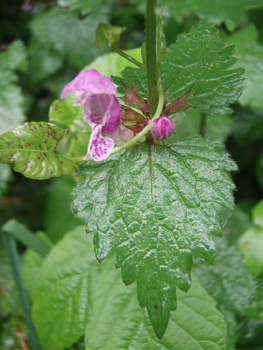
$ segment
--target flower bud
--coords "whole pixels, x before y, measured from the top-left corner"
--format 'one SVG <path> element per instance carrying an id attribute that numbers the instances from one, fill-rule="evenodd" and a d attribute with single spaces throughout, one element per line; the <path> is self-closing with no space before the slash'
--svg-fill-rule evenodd
<path id="1" fill-rule="evenodd" d="M 150 128 L 152 134 L 156 139 L 161 140 L 169 138 L 174 132 L 175 128 L 175 124 L 174 124 L 173 120 L 166 116 L 160 116 L 162 117 L 156 119 L 151 123 Z"/>

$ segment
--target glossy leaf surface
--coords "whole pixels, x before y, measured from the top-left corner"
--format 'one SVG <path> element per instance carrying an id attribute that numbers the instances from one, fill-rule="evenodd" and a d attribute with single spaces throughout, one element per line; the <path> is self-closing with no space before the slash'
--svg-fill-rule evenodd
<path id="1" fill-rule="evenodd" d="M 231 109 L 227 105 L 234 103 L 241 93 L 241 89 L 240 85 L 244 80 L 242 76 L 244 72 L 243 68 L 229 69 L 236 63 L 236 58 L 232 57 L 234 50 L 234 46 L 225 46 L 213 25 L 204 21 L 194 28 L 187 34 L 180 34 L 176 43 L 167 49 L 162 66 L 162 72 L 164 89 L 167 89 L 166 95 L 169 101 L 175 100 L 188 92 L 187 101 L 188 105 L 198 109 L 203 112 L 214 115 L 214 113 L 223 114 L 231 113 Z"/>
<path id="2" fill-rule="evenodd" d="M 54 151 L 57 147 L 58 143 L 65 135 L 66 131 L 54 125 L 44 122 L 30 122 L 18 127 L 4 134 L 0 138 L 0 162 L 13 166 L 14 170 L 23 174 L 23 175 L 32 179 L 41 179 L 41 180 L 66 174 L 70 174 L 77 170 L 77 167 L 75 163 L 55 153 Z"/>
<path id="3" fill-rule="evenodd" d="M 76 213 L 88 207 L 91 213 L 88 219 L 86 231 L 94 234 L 95 251 L 98 261 L 103 260 L 115 246 L 116 248 L 116 267 L 121 267 L 123 281 L 127 286 L 137 280 L 138 296 L 141 307 L 147 307 L 151 322 L 157 335 L 162 337 L 169 319 L 170 311 L 176 309 L 176 285 L 185 292 L 189 289 L 191 282 L 190 275 L 192 263 L 192 252 L 211 263 L 214 256 L 214 244 L 211 235 L 221 235 L 220 216 L 217 212 L 214 203 L 218 203 L 229 210 L 233 210 L 233 198 L 231 192 L 234 186 L 226 171 L 236 170 L 236 166 L 226 153 L 216 151 L 222 145 L 215 141 L 209 141 L 198 137 L 164 147 L 156 146 L 150 148 L 146 145 L 127 150 L 103 162 L 84 165 L 79 174 L 87 178 L 80 182 L 73 191 L 73 208 Z"/>

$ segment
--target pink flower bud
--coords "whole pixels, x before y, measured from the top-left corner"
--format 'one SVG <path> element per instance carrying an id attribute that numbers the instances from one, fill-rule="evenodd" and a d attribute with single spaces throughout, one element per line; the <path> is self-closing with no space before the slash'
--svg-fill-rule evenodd
<path id="1" fill-rule="evenodd" d="M 166 116 L 161 116 L 161 117 L 154 120 L 150 126 L 150 129 L 152 134 L 156 139 L 161 140 L 169 138 L 174 132 L 175 128 L 175 124 L 174 124 L 173 120 Z"/>

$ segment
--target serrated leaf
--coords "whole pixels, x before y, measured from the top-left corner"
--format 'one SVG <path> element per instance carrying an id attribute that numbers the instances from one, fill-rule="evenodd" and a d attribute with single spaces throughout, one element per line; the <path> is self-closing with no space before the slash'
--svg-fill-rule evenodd
<path id="1" fill-rule="evenodd" d="M 218 308 L 233 311 L 242 314 L 251 305 L 253 301 L 258 300 L 259 296 L 257 291 L 259 287 L 258 283 L 254 280 L 253 275 L 248 269 L 247 267 L 242 264 L 242 255 L 236 250 L 234 246 L 228 246 L 225 239 L 221 239 L 217 241 L 217 251 L 215 260 L 213 266 L 209 266 L 200 260 L 194 266 L 194 273 L 200 278 L 201 284 L 212 297 L 216 300 Z"/>
<path id="2" fill-rule="evenodd" d="M 23 255 L 23 263 L 21 269 L 22 276 L 25 287 L 31 296 L 32 296 L 34 286 L 37 280 L 38 275 L 40 271 L 40 269 L 44 259 L 37 253 L 33 250 L 29 248 L 28 248 Z M 36 232 L 36 237 L 38 238 L 47 245 L 47 246 L 52 247 L 53 244 L 45 233 L 41 231 L 37 231 L 39 232 Z M 34 276 L 34 278 L 31 277 Z"/>
<path id="3" fill-rule="evenodd" d="M 66 132 L 65 130 L 54 125 L 44 122 L 30 122 L 18 127 L 4 134 L 0 138 L 0 162 L 13 166 L 14 170 L 21 173 L 26 177 L 33 179 L 46 179 L 52 177 L 57 177 L 61 175 L 70 174 L 77 170 L 77 167 L 73 161 L 59 155 L 54 152 L 60 140 L 65 136 Z"/>
<path id="4" fill-rule="evenodd" d="M 113 75 L 112 79 L 114 83 L 118 86 L 118 93 L 123 94 L 125 93 L 123 85 L 121 82 L 122 80 L 126 86 L 133 87 L 135 83 L 136 85 L 136 90 L 140 95 L 142 97 L 146 99 L 148 97 L 148 93 L 147 78 L 146 72 L 141 69 L 136 68 L 126 67 L 121 73 L 121 81 L 120 78 Z"/>
<path id="5" fill-rule="evenodd" d="M 43 350 L 59 350 L 69 346 L 78 341 L 79 337 L 84 333 L 86 324 L 91 313 L 92 303 L 90 287 L 92 280 L 92 276 L 97 265 L 94 258 L 92 244 L 89 238 L 85 235 L 85 231 L 83 225 L 68 234 L 53 248 L 45 260 L 41 268 L 40 274 L 36 283 L 33 296 L 33 318 Z"/>
<path id="6" fill-rule="evenodd" d="M 80 10 L 82 15 L 85 15 L 89 13 L 98 7 L 102 2 L 102 0 L 95 0 L 91 1 L 83 0 L 58 0 L 58 5 L 62 7 L 66 7 L 71 9 L 72 10 L 78 9 Z"/>
<path id="7" fill-rule="evenodd" d="M 257 110 L 262 110 L 263 108 L 262 96 L 263 92 L 262 82 L 263 76 L 263 47 L 254 42 L 248 42 L 237 45 L 235 55 L 238 59 L 237 66 L 245 68 L 245 72 L 244 74 L 245 80 L 243 86 L 243 92 L 238 102 L 243 106 L 249 106 Z"/>
<path id="8" fill-rule="evenodd" d="M 111 47 L 113 44 L 119 41 L 121 34 L 127 29 L 124 27 L 120 27 L 114 26 L 100 22 L 97 28 L 96 33 L 96 39 L 98 46 L 100 50 L 103 50 L 104 46 L 107 44 Z"/>
<path id="9" fill-rule="evenodd" d="M 233 198 L 231 192 L 234 186 L 226 171 L 236 170 L 236 166 L 226 153 L 216 151 L 222 144 L 199 137 L 164 147 L 157 146 L 149 148 L 145 145 L 130 149 L 112 157 L 105 162 L 86 164 L 79 173 L 87 178 L 80 182 L 73 191 L 73 208 L 76 213 L 88 207 L 91 213 L 88 219 L 86 231 L 94 234 L 95 251 L 98 260 L 103 260 L 115 246 L 116 248 L 116 267 L 121 267 L 123 281 L 127 286 L 137 280 L 138 296 L 141 307 L 147 307 L 151 322 L 157 335 L 162 337 L 169 319 L 169 310 L 176 309 L 175 286 L 187 292 L 190 286 L 190 275 L 192 263 L 192 252 L 211 263 L 214 255 L 214 245 L 211 235 L 221 235 L 220 218 L 213 203 L 217 203 L 229 210 L 233 209 Z"/>
<path id="10" fill-rule="evenodd" d="M 262 0 L 216 0 L 212 2 L 209 0 L 167 0 L 159 0 L 158 5 L 169 5 L 172 7 L 171 14 L 177 21 L 181 21 L 187 15 L 194 13 L 199 15 L 199 17 L 204 18 L 217 25 L 220 25 L 223 21 L 227 24 L 232 22 L 234 27 L 236 25 L 247 21 L 246 11 L 251 8 L 255 6 L 263 6 Z"/>
<path id="11" fill-rule="evenodd" d="M 68 62 L 79 69 L 81 69 L 96 57 L 99 53 L 95 39 L 95 31 L 99 22 L 105 20 L 105 16 L 94 13 L 81 19 L 78 18 L 78 11 L 69 11 L 65 9 L 55 7 L 51 7 L 50 9 L 38 13 L 30 23 L 30 27 L 34 38 L 38 40 L 43 47 L 51 49 L 59 53 L 65 57 Z"/>
<path id="12" fill-rule="evenodd" d="M 178 291 L 178 308 L 176 312 L 172 314 L 170 323 L 162 340 L 156 338 L 144 311 L 139 308 L 137 302 L 135 288 L 132 286 L 125 288 L 121 283 L 119 274 L 109 261 L 101 266 L 93 287 L 94 312 L 91 322 L 87 323 L 85 341 L 87 350 L 126 349 L 141 349 L 148 350 L 157 349 L 161 350 L 168 349 L 187 349 L 195 350 L 202 349 L 208 349 L 205 344 L 209 344 L 209 350 L 213 350 L 225 349 L 225 340 L 224 340 L 226 325 L 221 314 L 215 307 L 215 303 L 200 286 L 197 278 L 193 277 L 193 285 L 188 294 Z"/>
<path id="13" fill-rule="evenodd" d="M 147 350 L 158 349 L 183 349 L 187 343 L 190 350 L 198 350 L 205 347 L 209 342 L 209 350 L 225 350 L 224 339 L 226 325 L 221 314 L 215 307 L 215 303 L 200 286 L 197 279 L 193 278 L 193 286 L 187 295 L 178 291 L 178 310 L 173 314 L 165 336 L 162 340 L 156 338 L 148 320 L 145 311 L 139 308 L 136 298 L 135 286 L 126 287 L 121 283 L 119 271 L 114 270 L 114 254 L 100 266 L 95 261 L 91 237 L 85 235 L 83 226 L 67 234 L 60 243 L 55 246 L 45 260 L 34 292 L 33 313 L 34 320 L 43 350 L 59 350 L 72 344 L 86 330 L 86 349 L 143 349 Z M 92 315 L 91 312 L 91 299 L 92 301 Z"/>
<path id="14" fill-rule="evenodd" d="M 263 253 L 262 255 L 263 247 L 263 228 L 253 227 L 243 233 L 240 237 L 238 241 L 238 247 L 239 251 L 243 253 L 244 257 L 243 261 L 245 265 L 247 265 L 250 270 L 257 276 L 263 271 Z"/>
<path id="15" fill-rule="evenodd" d="M 176 43 L 167 49 L 162 65 L 162 72 L 164 89 L 167 89 L 166 95 L 169 101 L 175 100 L 188 92 L 187 101 L 188 105 L 198 109 L 203 112 L 210 114 L 227 114 L 232 112 L 228 105 L 234 103 L 241 94 L 241 89 L 240 85 L 244 80 L 242 76 L 244 72 L 243 68 L 229 69 L 235 64 L 236 60 L 233 56 L 234 50 L 234 46 L 225 46 L 213 25 L 204 21 L 194 28 L 187 34 L 180 34 Z"/>

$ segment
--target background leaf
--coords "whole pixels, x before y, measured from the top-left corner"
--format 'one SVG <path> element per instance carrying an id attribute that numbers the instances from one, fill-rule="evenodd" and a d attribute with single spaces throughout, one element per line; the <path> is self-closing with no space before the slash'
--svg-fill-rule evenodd
<path id="1" fill-rule="evenodd" d="M 105 258 L 113 247 L 117 247 L 116 267 L 122 267 L 122 279 L 127 286 L 137 280 L 138 296 L 141 307 L 147 307 L 151 322 L 157 335 L 161 337 L 165 330 L 171 310 L 176 309 L 175 292 L 176 286 L 185 291 L 190 287 L 190 275 L 192 263 L 192 252 L 211 263 L 213 261 L 214 245 L 211 235 L 221 235 L 220 218 L 214 205 L 215 202 L 229 210 L 233 209 L 233 200 L 231 191 L 234 187 L 226 172 L 237 168 L 227 154 L 215 151 L 221 144 L 215 141 L 209 141 L 199 137 L 172 145 L 166 148 L 157 146 L 149 150 L 147 145 L 137 147 L 117 155 L 102 163 L 93 163 L 83 166 L 79 174 L 87 178 L 80 182 L 73 191 L 73 210 L 78 212 L 86 208 L 90 209 L 86 231 L 94 234 L 95 253 L 99 261 Z"/>
<path id="2" fill-rule="evenodd" d="M 43 350 L 58 350 L 68 346 L 77 341 L 82 334 L 84 334 L 85 327 L 92 310 L 92 302 L 90 290 L 89 290 L 92 279 L 93 269 L 91 268 L 95 261 L 92 244 L 87 239 L 83 226 L 71 232 L 55 246 L 44 261 L 34 289 L 33 300 L 33 318 Z"/>
<path id="3" fill-rule="evenodd" d="M 260 0 L 218 0 L 214 0 L 212 4 L 210 0 L 181 0 L 177 1 L 173 0 L 159 0 L 158 4 L 161 5 L 167 5 L 167 4 L 171 6 L 171 14 L 177 21 L 181 21 L 185 16 L 193 13 L 198 14 L 200 18 L 205 18 L 214 24 L 219 25 L 224 22 L 229 25 L 232 24 L 230 28 L 234 29 L 235 24 L 239 24 L 247 21 L 246 11 L 250 8 L 257 6 L 263 6 L 262 1 Z"/>
<path id="4" fill-rule="evenodd" d="M 62 7 L 66 7 L 71 9 L 73 10 L 78 9 L 80 10 L 82 15 L 85 15 L 89 13 L 98 7 L 102 2 L 102 0 L 95 0 L 91 1 L 83 0 L 58 0 L 58 5 Z"/>
<path id="5" fill-rule="evenodd" d="M 162 340 L 157 339 L 152 330 L 144 310 L 137 305 L 135 286 L 125 287 L 121 282 L 119 272 L 114 269 L 114 255 L 110 256 L 107 263 L 103 263 L 100 267 L 96 262 L 93 252 L 92 236 L 85 236 L 84 227 L 79 227 L 65 236 L 62 241 L 54 247 L 42 266 L 34 294 L 33 313 L 38 333 L 43 350 L 59 350 L 76 340 L 84 331 L 83 326 L 86 325 L 85 336 L 86 349 L 129 349 L 129 348 L 150 350 L 154 348 L 159 349 L 182 349 L 187 343 L 191 350 L 197 350 L 209 343 L 209 349 L 221 350 L 225 349 L 225 337 L 226 325 L 221 314 L 215 307 L 215 303 L 200 286 L 197 277 L 193 278 L 193 285 L 188 294 L 178 292 L 178 310 L 172 314 L 171 320 L 166 333 Z M 92 310 L 90 306 L 91 299 L 93 303 Z M 81 319 L 78 318 L 80 308 Z M 57 322 L 58 318 L 62 322 Z M 57 337 L 58 333 L 62 337 Z"/>
<path id="6" fill-rule="evenodd" d="M 25 176 L 34 179 L 46 179 L 52 177 L 57 177 L 64 174 L 70 174 L 77 170 L 77 167 L 74 162 L 68 159 L 54 153 L 59 141 L 63 138 L 66 132 L 65 130 L 51 124 L 43 122 L 39 123 L 35 122 L 30 122 L 18 127 L 2 135 L 0 139 L 0 161 L 3 163 L 12 165 L 15 171 L 20 172 Z"/>

